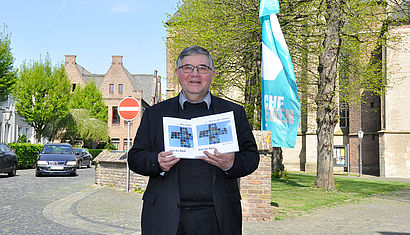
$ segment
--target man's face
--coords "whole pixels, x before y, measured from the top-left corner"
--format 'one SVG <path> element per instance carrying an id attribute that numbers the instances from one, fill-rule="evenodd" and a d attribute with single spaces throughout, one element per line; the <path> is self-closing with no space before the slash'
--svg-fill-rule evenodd
<path id="1" fill-rule="evenodd" d="M 203 99 L 207 94 L 209 90 L 210 85 L 212 82 L 216 71 L 210 70 L 205 74 L 200 73 L 195 69 L 190 73 L 186 73 L 181 70 L 177 68 L 176 71 L 177 76 L 182 88 L 182 92 L 187 99 L 193 102 L 197 102 Z M 181 62 L 179 66 L 188 65 L 197 66 L 201 65 L 205 65 L 210 67 L 210 63 L 209 59 L 206 55 L 202 55 L 192 55 L 184 57 Z"/>

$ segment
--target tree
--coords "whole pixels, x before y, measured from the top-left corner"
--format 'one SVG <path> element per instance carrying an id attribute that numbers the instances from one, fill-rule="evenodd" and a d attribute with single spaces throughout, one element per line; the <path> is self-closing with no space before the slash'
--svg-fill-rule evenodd
<path id="1" fill-rule="evenodd" d="M 18 78 L 13 91 L 13 94 L 16 99 L 16 110 L 34 129 L 36 133 L 36 137 L 39 141 L 43 137 L 47 127 L 53 123 L 58 119 L 68 114 L 68 108 L 67 104 L 70 97 L 70 82 L 67 76 L 63 65 L 52 66 L 49 58 L 47 57 L 43 62 L 43 60 L 31 62 L 27 64 L 25 62 L 21 67 Z"/>
<path id="2" fill-rule="evenodd" d="M 0 102 L 7 100 L 7 98 L 16 80 L 17 74 L 13 67 L 14 58 L 11 53 L 10 41 L 9 36 L 4 25 L 4 30 L 2 34 L 0 31 Z"/>
<path id="3" fill-rule="evenodd" d="M 92 142 L 96 140 L 101 141 L 109 141 L 108 132 L 108 127 L 106 122 L 102 120 L 92 117 L 91 110 L 79 109 L 71 109 L 69 113 L 64 117 L 57 120 L 48 130 L 49 131 L 48 135 L 53 138 L 57 138 L 64 142 L 67 141 L 73 145 L 77 144 L 78 140 L 83 140 L 86 145 L 91 145 Z"/>
<path id="4" fill-rule="evenodd" d="M 304 106 L 316 109 L 317 131 L 317 174 L 315 187 L 330 189 L 335 188 L 333 173 L 333 139 L 335 127 L 339 119 L 338 111 L 340 100 L 350 105 L 363 101 L 364 94 L 381 95 L 386 91 L 385 84 L 389 82 L 382 74 L 382 63 L 381 48 L 386 40 L 398 40 L 384 36 L 388 27 L 391 22 L 389 17 L 391 10 L 398 6 L 397 2 L 349 0 L 303 1 L 284 0 L 282 6 L 281 17 L 284 33 L 291 48 L 292 53 L 295 59 L 295 66 L 303 98 Z M 309 88 L 316 91 L 309 93 Z"/>
<path id="5" fill-rule="evenodd" d="M 72 95 L 68 105 L 70 109 L 82 109 L 89 110 L 91 117 L 96 118 L 105 122 L 107 122 L 108 118 L 108 108 L 105 104 L 101 93 L 95 83 L 93 79 L 83 87 L 80 86 L 76 88 Z"/>
<path id="6" fill-rule="evenodd" d="M 85 143 L 91 143 L 94 141 L 106 141 L 108 138 L 108 128 L 107 124 L 108 114 L 108 107 L 104 104 L 101 93 L 96 86 L 94 81 L 90 81 L 84 87 L 78 86 L 72 94 L 68 103 L 69 113 L 65 116 L 58 119 L 53 123 L 47 127 L 44 133 L 45 136 L 52 140 L 59 139 L 62 141 L 67 141 L 72 144 L 77 144 L 77 142 L 81 140 Z"/>
<path id="7" fill-rule="evenodd" d="M 259 6 L 259 2 L 255 0 L 250 1 L 238 0 L 214 0 L 210 1 L 196 0 L 186 0 L 179 8 L 177 13 L 169 18 L 167 24 L 169 40 L 167 40 L 167 47 L 171 64 L 175 64 L 175 60 L 182 49 L 188 46 L 196 45 L 205 47 L 212 53 L 215 62 L 216 74 L 213 83 L 210 88 L 213 94 L 224 97 L 228 99 L 244 105 L 249 120 L 254 129 L 260 129 L 260 107 L 261 105 L 260 94 L 261 29 L 258 17 Z M 167 79 L 176 81 L 176 77 Z M 240 95 L 233 95 L 234 92 L 240 93 Z"/>
<path id="8" fill-rule="evenodd" d="M 293 60 L 304 115 L 315 110 L 316 116 L 318 146 L 317 150 L 318 166 L 315 187 L 330 189 L 335 188 L 333 176 L 333 144 L 334 130 L 339 118 L 338 113 L 340 100 L 352 104 L 361 102 L 365 93 L 379 95 L 384 94 L 386 81 L 381 72 L 382 68 L 380 49 L 385 41 L 396 39 L 386 37 L 385 33 L 392 21 L 390 16 L 392 9 L 402 10 L 404 14 L 396 14 L 408 21 L 408 7 L 400 7 L 403 2 L 371 0 L 367 1 L 357 0 L 281 0 L 281 13 L 278 17 Z M 254 128 L 259 128 L 260 108 L 260 72 L 261 28 L 258 20 L 259 0 L 186 0 L 175 15 L 171 16 L 167 24 L 169 36 L 167 43 L 170 58 L 175 58 L 183 47 L 195 44 L 209 48 L 215 58 L 217 71 L 212 91 L 219 95 L 232 96 L 231 89 L 239 89 L 245 98 L 244 100 L 227 97 L 245 105 L 248 117 Z"/>

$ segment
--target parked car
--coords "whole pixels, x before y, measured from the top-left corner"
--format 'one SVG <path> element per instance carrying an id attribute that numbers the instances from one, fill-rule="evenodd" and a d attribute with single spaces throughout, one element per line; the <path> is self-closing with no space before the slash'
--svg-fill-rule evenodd
<path id="1" fill-rule="evenodd" d="M 81 148 L 73 148 L 73 150 L 75 154 L 78 158 L 78 168 L 80 168 L 83 166 L 87 166 L 87 168 L 90 168 L 92 164 L 92 156 L 88 151 L 87 149 Z"/>
<path id="2" fill-rule="evenodd" d="M 36 164 L 36 176 L 47 175 L 53 175 L 58 174 L 56 175 L 64 174 L 73 175 L 77 175 L 76 171 L 77 167 L 77 159 L 74 154 L 72 146 L 69 144 L 55 143 L 50 144 L 46 144 L 43 148 L 38 157 Z"/>
<path id="3" fill-rule="evenodd" d="M 7 175 L 11 177 L 16 175 L 17 168 L 18 164 L 18 158 L 14 151 L 6 144 L 0 143 L 0 173 L 7 173 L 9 174 Z"/>

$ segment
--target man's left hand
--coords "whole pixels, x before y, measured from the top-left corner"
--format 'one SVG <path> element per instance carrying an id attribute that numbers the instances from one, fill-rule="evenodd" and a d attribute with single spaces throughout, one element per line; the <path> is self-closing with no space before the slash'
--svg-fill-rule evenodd
<path id="1" fill-rule="evenodd" d="M 201 157 L 202 160 L 212 165 L 214 165 L 218 167 L 224 171 L 228 170 L 233 166 L 235 155 L 236 154 L 232 152 L 230 153 L 220 153 L 216 148 L 214 151 L 214 154 L 209 153 L 208 151 L 204 151 L 204 154 L 208 157 Z"/>

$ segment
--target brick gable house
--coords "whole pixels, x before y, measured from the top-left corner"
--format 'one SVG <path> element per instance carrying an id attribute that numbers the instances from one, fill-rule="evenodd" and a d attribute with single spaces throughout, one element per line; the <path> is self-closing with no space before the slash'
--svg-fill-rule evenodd
<path id="1" fill-rule="evenodd" d="M 133 97 L 139 100 L 142 107 L 142 112 L 137 118 L 133 120 L 130 126 L 130 132 L 131 144 L 138 128 L 142 115 L 141 115 L 145 108 L 160 101 L 160 78 L 155 70 L 153 74 L 131 74 L 123 65 L 122 56 L 112 56 L 112 63 L 106 74 L 93 74 L 80 65 L 76 63 L 76 55 L 65 55 L 65 66 L 66 72 L 71 82 L 73 91 L 78 86 L 83 86 L 87 83 L 93 80 L 101 92 L 104 102 L 108 108 L 108 117 L 109 135 L 112 143 L 116 146 L 118 150 L 125 150 L 127 145 L 128 133 L 128 123 L 119 117 L 118 112 L 118 105 L 121 100 L 126 97 Z"/>

